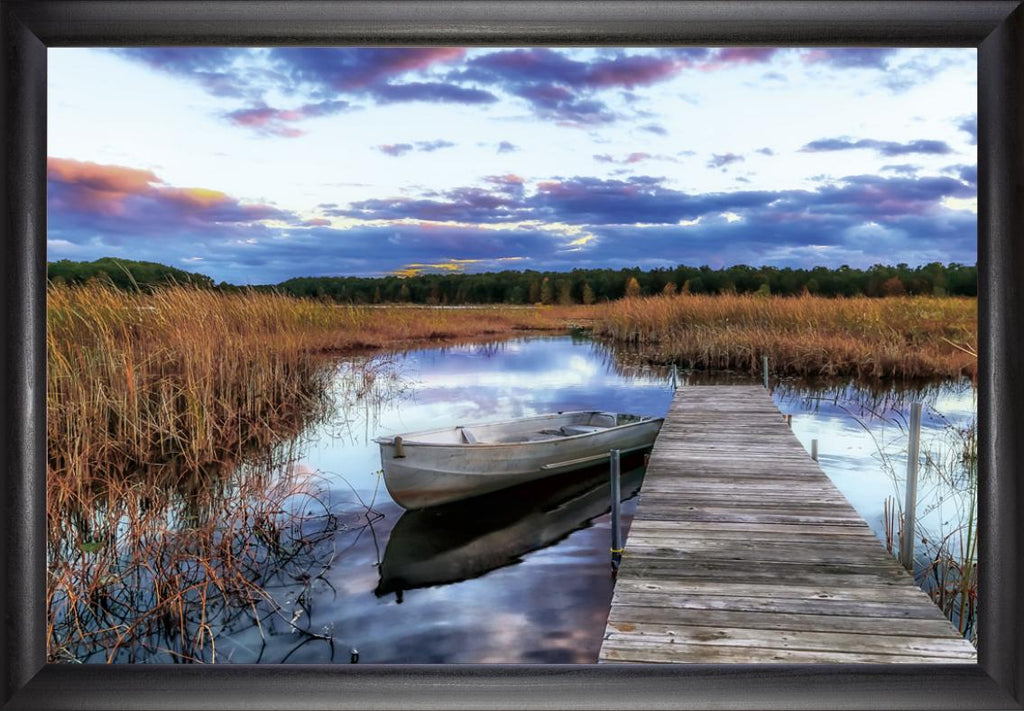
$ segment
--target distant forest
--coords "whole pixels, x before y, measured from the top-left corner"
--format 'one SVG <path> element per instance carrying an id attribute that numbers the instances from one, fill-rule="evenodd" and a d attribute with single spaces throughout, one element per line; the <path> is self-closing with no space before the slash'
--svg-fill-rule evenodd
<path id="1" fill-rule="evenodd" d="M 869 296 L 873 297 L 902 295 L 977 296 L 977 266 L 933 263 L 917 267 L 876 265 L 864 270 L 847 267 L 800 269 L 738 265 L 722 269 L 682 266 L 644 271 L 640 269 L 578 269 L 568 272 L 508 271 L 473 274 L 429 274 L 407 277 L 306 277 L 290 279 L 279 284 L 242 287 L 156 263 L 106 258 L 91 262 L 56 261 L 48 264 L 48 278 L 55 283 L 84 283 L 90 280 L 104 280 L 122 289 L 148 289 L 176 283 L 226 291 L 238 291 L 251 288 L 260 291 L 276 291 L 300 297 L 332 300 L 343 304 L 403 303 L 456 305 L 469 304 L 589 304 L 632 296 L 681 293 L 688 294 L 751 293 L 769 295 Z"/>

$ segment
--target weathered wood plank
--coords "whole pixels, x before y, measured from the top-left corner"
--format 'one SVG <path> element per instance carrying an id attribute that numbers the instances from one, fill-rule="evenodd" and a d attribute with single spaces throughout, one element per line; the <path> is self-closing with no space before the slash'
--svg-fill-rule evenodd
<path id="1" fill-rule="evenodd" d="M 864 578 L 904 585 L 909 583 L 906 572 L 901 568 L 895 569 L 890 566 L 837 564 L 790 561 L 779 563 L 748 561 L 739 566 L 735 561 L 721 560 L 693 560 L 682 566 L 677 560 L 630 556 L 628 563 L 643 573 L 642 579 L 669 578 L 685 579 L 694 577 L 707 579 L 742 578 L 745 572 L 751 580 L 774 581 L 813 577 L 819 585 L 822 579 L 836 578 L 845 581 Z M 619 580 L 625 578 L 620 569 Z"/>
<path id="2" fill-rule="evenodd" d="M 976 662 L 976 654 L 913 581 L 795 438 L 768 394 L 758 386 L 693 386 L 679 389 L 652 453 L 620 567 L 600 657 L 601 662 L 752 663 L 786 662 L 867 663 Z"/>
<path id="3" fill-rule="evenodd" d="M 617 583 L 615 592 L 681 595 L 711 595 L 721 597 L 762 597 L 773 599 L 889 602 L 895 599 L 920 602 L 923 597 L 927 601 L 927 595 L 918 589 L 908 586 L 894 588 L 882 586 L 826 586 L 775 584 L 756 584 L 734 581 L 679 580 L 641 581 L 626 580 Z"/>
<path id="4" fill-rule="evenodd" d="M 732 647 L 690 646 L 682 644 L 667 644 L 654 647 L 644 647 L 634 648 L 610 643 L 602 646 L 599 663 L 622 663 L 627 662 L 652 664 L 667 663 L 760 664 L 782 663 L 801 664 L 842 664 L 853 663 L 876 664 L 912 664 L 931 663 L 942 664 L 957 663 L 974 664 L 977 660 L 968 658 L 956 659 L 940 656 L 871 654 L 867 653 L 835 651 L 782 650 L 753 647 Z"/>
<path id="5" fill-rule="evenodd" d="M 862 519 L 857 526 L 832 526 L 822 525 L 811 529 L 804 525 L 784 524 L 750 524 L 738 523 L 732 524 L 644 520 L 634 518 L 629 530 L 644 531 L 664 531 L 676 534 L 683 529 L 697 536 L 703 536 L 713 533 L 726 533 L 747 534 L 748 540 L 750 533 L 766 534 L 801 535 L 811 534 L 816 535 L 864 535 L 865 532 L 873 536 L 870 528 Z"/>
<path id="6" fill-rule="evenodd" d="M 918 654 L 959 658 L 970 658 L 974 656 L 974 648 L 963 640 L 931 637 L 892 637 L 884 635 L 860 635 L 852 633 L 802 631 L 786 631 L 708 627 L 669 626 L 643 623 L 610 623 L 608 627 L 610 631 L 605 639 L 614 645 L 647 645 L 682 644 L 700 646 L 754 647 L 769 649 L 819 651 L 854 649 L 863 653 L 898 654 Z"/>
<path id="7" fill-rule="evenodd" d="M 938 637 L 949 638 L 949 624 L 943 619 L 904 619 L 896 626 L 890 618 L 865 618 L 846 616 L 799 614 L 779 614 L 769 615 L 753 612 L 695 610 L 675 608 L 617 605 L 609 619 L 609 627 L 613 623 L 649 623 L 665 625 L 677 625 L 723 627 L 754 629 L 833 632 L 842 632 L 896 636 Z"/>
<path id="8" fill-rule="evenodd" d="M 935 619 L 935 606 L 903 601 L 878 602 L 822 600 L 811 601 L 805 600 L 777 599 L 758 597 L 727 597 L 703 595 L 669 595 L 617 592 L 613 596 L 613 605 L 617 603 L 640 607 L 670 607 L 697 610 L 733 610 L 743 612 L 781 613 L 792 614 L 822 614 L 844 616 L 888 618 L 893 620 L 906 619 Z"/>

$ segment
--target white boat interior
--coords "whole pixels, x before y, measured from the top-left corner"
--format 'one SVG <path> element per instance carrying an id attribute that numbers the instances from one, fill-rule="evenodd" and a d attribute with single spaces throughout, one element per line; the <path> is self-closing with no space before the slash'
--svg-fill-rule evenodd
<path id="1" fill-rule="evenodd" d="M 651 419 L 634 415 L 595 411 L 577 411 L 502 422 L 476 424 L 471 427 L 459 425 L 452 427 L 415 433 L 404 440 L 408 444 L 442 444 L 446 445 L 501 444 L 536 442 L 590 434 Z"/>

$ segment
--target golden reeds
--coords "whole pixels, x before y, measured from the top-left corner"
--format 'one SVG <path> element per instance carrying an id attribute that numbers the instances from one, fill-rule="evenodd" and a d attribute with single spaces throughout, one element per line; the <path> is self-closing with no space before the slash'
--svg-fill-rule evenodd
<path id="1" fill-rule="evenodd" d="M 977 361 L 971 354 L 977 347 L 976 299 L 960 298 L 912 297 L 884 298 L 765 297 L 753 295 L 683 295 L 625 299 L 604 306 L 593 330 L 598 337 L 640 346 L 647 360 L 703 370 L 727 369 L 759 373 L 762 355 L 767 355 L 775 374 L 809 376 L 852 376 L 860 378 L 923 378 L 976 376 Z"/>
<path id="2" fill-rule="evenodd" d="M 85 483 L 99 474 L 171 462 L 194 468 L 213 462 L 238 459 L 245 448 L 265 444 L 294 431 L 297 422 L 323 408 L 328 374 L 324 354 L 406 346 L 414 343 L 484 336 L 500 337 L 527 330 L 562 329 L 571 310 L 554 308 L 528 309 L 487 308 L 444 310 L 344 306 L 257 292 L 225 294 L 188 287 L 169 288 L 148 294 L 123 292 L 100 284 L 77 287 L 51 286 L 48 292 L 47 327 L 48 369 L 47 426 L 50 474 Z"/>

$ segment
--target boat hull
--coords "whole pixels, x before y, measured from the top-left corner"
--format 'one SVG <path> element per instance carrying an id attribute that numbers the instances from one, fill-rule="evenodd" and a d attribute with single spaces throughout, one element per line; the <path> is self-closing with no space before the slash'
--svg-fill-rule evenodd
<path id="1" fill-rule="evenodd" d="M 378 597 L 407 590 L 447 584 L 477 577 L 499 568 L 516 563 L 527 553 L 550 546 L 609 510 L 610 496 L 607 466 L 593 465 L 586 469 L 562 475 L 558 480 L 546 479 L 464 502 L 403 513 L 392 530 L 379 568 L 380 578 L 375 593 Z M 626 501 L 638 492 L 644 475 L 641 452 L 635 452 L 622 459 L 621 500 Z"/>
<path id="2" fill-rule="evenodd" d="M 385 484 L 392 498 L 405 509 L 419 509 L 469 498 L 595 465 L 608 460 L 612 449 L 627 451 L 651 446 L 660 429 L 662 419 L 649 419 L 581 436 L 511 444 L 447 444 L 404 442 L 400 457 L 393 440 L 378 440 Z"/>

